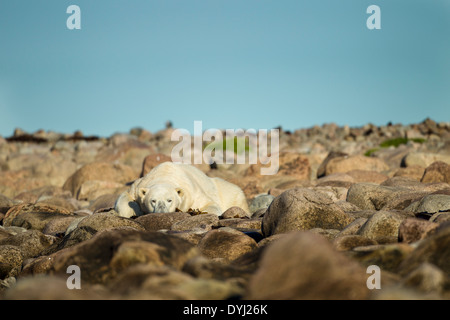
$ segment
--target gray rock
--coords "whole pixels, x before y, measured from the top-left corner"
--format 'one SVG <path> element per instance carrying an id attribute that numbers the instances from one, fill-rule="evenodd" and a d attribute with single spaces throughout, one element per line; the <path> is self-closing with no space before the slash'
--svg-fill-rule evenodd
<path id="1" fill-rule="evenodd" d="M 419 201 L 414 202 L 404 210 L 409 211 L 416 213 L 435 213 L 447 211 L 450 211 L 450 196 L 442 194 L 432 194 L 424 197 Z"/>
<path id="2" fill-rule="evenodd" d="M 262 227 L 263 235 L 268 236 L 279 233 L 284 233 L 296 230 L 306 230 L 316 228 L 341 230 L 353 221 L 347 214 L 326 195 L 304 188 L 298 188 L 289 190 L 276 197 L 265 213 L 263 218 Z"/>
<path id="3" fill-rule="evenodd" d="M 427 193 L 412 190 L 402 187 L 383 186 L 369 183 L 358 183 L 352 185 L 349 189 L 347 195 L 347 202 L 349 202 L 364 210 L 380 210 L 384 209 L 389 210 L 395 209 L 396 210 L 401 210 L 405 208 L 413 202 L 423 197 Z"/>
<path id="4" fill-rule="evenodd" d="M 255 197 L 251 202 L 249 206 L 250 213 L 254 213 L 259 210 L 268 208 L 269 206 L 272 202 L 275 197 L 273 195 L 267 194 L 260 194 Z"/>

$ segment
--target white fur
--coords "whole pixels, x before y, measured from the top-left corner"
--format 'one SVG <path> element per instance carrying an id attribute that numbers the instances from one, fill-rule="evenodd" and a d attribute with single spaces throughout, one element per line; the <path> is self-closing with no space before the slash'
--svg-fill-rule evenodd
<path id="1" fill-rule="evenodd" d="M 122 193 L 119 197 L 116 202 L 115 208 L 119 215 L 125 217 L 138 216 L 149 213 L 158 212 L 173 212 L 177 209 L 186 212 L 190 209 L 203 211 L 219 215 L 232 206 L 236 206 L 240 207 L 248 213 L 249 211 L 246 199 L 244 194 L 238 186 L 219 178 L 210 178 L 196 167 L 186 164 L 175 164 L 171 162 L 164 162 L 153 169 L 145 176 L 135 181 L 127 192 Z"/>

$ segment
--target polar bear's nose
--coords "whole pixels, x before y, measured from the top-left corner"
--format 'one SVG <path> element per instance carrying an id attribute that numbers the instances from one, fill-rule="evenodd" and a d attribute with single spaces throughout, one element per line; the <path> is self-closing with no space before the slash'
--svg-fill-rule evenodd
<path id="1" fill-rule="evenodd" d="M 157 205 L 155 209 L 155 212 L 162 213 L 163 213 L 167 212 L 167 208 L 165 202 L 162 200 L 161 200 L 157 202 Z"/>

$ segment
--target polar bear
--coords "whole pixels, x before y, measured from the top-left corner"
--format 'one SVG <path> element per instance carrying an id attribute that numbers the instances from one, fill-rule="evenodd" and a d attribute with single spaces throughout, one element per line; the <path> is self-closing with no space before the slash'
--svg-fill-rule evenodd
<path id="1" fill-rule="evenodd" d="M 138 216 L 150 213 L 154 213 L 175 212 L 177 209 L 186 213 L 189 209 L 220 215 L 230 207 L 237 206 L 241 208 L 248 213 L 249 211 L 247 201 L 242 190 L 237 186 L 220 178 L 211 178 L 194 166 L 187 164 L 177 164 L 170 162 L 164 162 L 151 170 L 148 174 L 134 182 L 128 191 L 122 193 L 118 198 L 115 205 L 115 209 L 120 216 L 127 217 Z"/>

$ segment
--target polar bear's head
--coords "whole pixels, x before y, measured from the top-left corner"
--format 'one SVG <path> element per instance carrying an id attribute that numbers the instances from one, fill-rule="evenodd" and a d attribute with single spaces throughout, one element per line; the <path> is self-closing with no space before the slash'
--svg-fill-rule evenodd
<path id="1" fill-rule="evenodd" d="M 160 213 L 175 212 L 177 208 L 181 208 L 183 193 L 181 189 L 168 184 L 159 184 L 148 187 L 139 188 L 138 195 L 137 199 L 142 211 L 145 213 Z"/>

